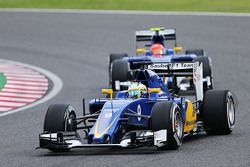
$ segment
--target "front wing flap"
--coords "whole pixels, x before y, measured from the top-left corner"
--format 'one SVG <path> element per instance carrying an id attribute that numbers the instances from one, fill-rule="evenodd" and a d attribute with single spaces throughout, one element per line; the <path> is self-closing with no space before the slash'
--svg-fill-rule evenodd
<path id="1" fill-rule="evenodd" d="M 120 147 L 120 148 L 124 147 L 128 147 L 130 146 L 126 143 L 116 144 L 87 144 L 82 142 L 77 133 L 73 132 L 59 132 L 57 133 L 43 133 L 39 135 L 39 145 L 41 145 L 37 148 L 50 149 L 55 149 L 53 148 L 67 149 L 76 148 L 89 147 Z"/>

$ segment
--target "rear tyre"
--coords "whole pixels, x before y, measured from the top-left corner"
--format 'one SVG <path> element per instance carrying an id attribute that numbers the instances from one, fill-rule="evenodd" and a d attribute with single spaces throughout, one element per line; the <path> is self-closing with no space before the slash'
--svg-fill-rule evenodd
<path id="1" fill-rule="evenodd" d="M 190 50 L 187 50 L 186 49 L 185 54 L 194 54 L 198 56 L 204 56 L 205 54 L 205 53 L 203 49 L 194 49 Z"/>
<path id="2" fill-rule="evenodd" d="M 198 57 L 194 59 L 194 62 L 198 62 L 203 63 L 203 78 L 207 79 L 205 78 L 209 77 L 210 79 L 211 84 L 209 87 L 207 82 L 205 82 L 203 84 L 203 88 L 205 91 L 213 88 L 213 84 L 212 71 L 211 63 L 210 62 L 209 57 L 203 56 L 205 57 Z"/>
<path id="3" fill-rule="evenodd" d="M 111 81 L 112 89 L 115 90 L 115 81 L 117 81 L 117 80 L 121 82 L 128 81 L 129 79 L 129 66 L 127 61 L 125 60 L 115 60 L 112 65 L 111 68 L 111 79 L 112 77 Z"/>
<path id="4" fill-rule="evenodd" d="M 203 113 L 204 127 L 207 133 L 210 134 L 226 135 L 231 133 L 234 127 L 235 123 L 235 109 L 234 100 L 231 92 L 227 90 L 208 90 L 205 94 L 204 98 L 203 107 Z"/>
<path id="5" fill-rule="evenodd" d="M 172 149 L 178 149 L 179 147 L 182 143 L 184 131 L 184 124 L 183 126 L 181 111 L 177 104 L 170 102 L 158 102 L 153 106 L 152 111 L 152 123 L 152 131 L 155 132 L 161 130 L 167 130 L 167 143 L 161 143 L 161 145 L 156 147 L 161 150 Z"/>
<path id="6" fill-rule="evenodd" d="M 112 64 L 115 60 L 119 60 L 125 57 L 129 57 L 128 56 L 126 53 L 118 54 L 112 53 L 111 55 L 110 53 L 109 60 L 109 68 L 108 66 L 109 70 L 110 81 L 109 81 L 111 84 L 111 70 Z"/>
<path id="7" fill-rule="evenodd" d="M 63 104 L 52 104 L 54 105 L 50 105 L 48 109 L 45 117 L 44 126 L 44 132 L 56 133 L 59 132 L 72 132 L 76 131 L 77 127 L 75 120 L 76 120 L 76 113 L 75 115 L 74 109 L 71 105 Z M 48 149 L 54 152 L 66 152 L 70 150 L 71 149 L 65 148 L 50 148 Z"/>

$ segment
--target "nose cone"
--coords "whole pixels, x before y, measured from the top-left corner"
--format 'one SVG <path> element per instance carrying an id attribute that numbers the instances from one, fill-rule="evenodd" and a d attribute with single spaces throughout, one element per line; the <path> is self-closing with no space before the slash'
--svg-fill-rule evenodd
<path id="1" fill-rule="evenodd" d="M 93 143 L 107 143 L 108 140 L 111 144 L 113 140 L 113 137 L 118 129 L 119 121 L 119 119 L 123 110 L 127 103 L 126 100 L 113 100 L 112 102 L 110 101 L 106 102 L 94 126 L 91 130 L 89 134 L 89 136 L 93 136 L 93 138 L 91 139 Z"/>
<path id="2" fill-rule="evenodd" d="M 104 133 L 105 134 L 114 126 L 118 119 L 119 115 L 120 114 L 115 114 L 111 112 L 113 111 L 106 111 L 104 115 L 104 119 L 99 119 L 95 125 L 94 132 L 94 136 L 95 138 L 99 138 L 103 137 Z"/>

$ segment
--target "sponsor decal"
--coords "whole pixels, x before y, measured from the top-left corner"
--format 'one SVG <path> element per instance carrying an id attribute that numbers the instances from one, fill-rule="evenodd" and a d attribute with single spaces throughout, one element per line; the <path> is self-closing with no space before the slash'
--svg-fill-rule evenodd
<path id="1" fill-rule="evenodd" d="M 203 64 L 202 62 L 199 66 L 199 62 L 195 62 L 197 63 L 194 63 L 193 74 L 193 81 L 195 85 L 195 88 L 197 97 L 197 101 L 202 101 L 203 99 Z"/>
<path id="2" fill-rule="evenodd" d="M 196 120 L 192 120 L 194 121 L 186 121 L 186 126 L 194 125 L 196 122 Z"/>
<path id="3" fill-rule="evenodd" d="M 141 106 L 139 104 L 137 107 L 137 114 L 140 115 L 141 115 Z M 142 120 L 141 119 L 141 117 L 138 117 L 138 121 Z"/>
<path id="4" fill-rule="evenodd" d="M 183 109 L 184 108 L 186 108 L 186 102 L 184 97 L 181 97 L 181 101 Z"/>
<path id="5" fill-rule="evenodd" d="M 153 63 L 155 64 L 148 65 L 148 69 L 161 70 L 175 70 L 188 69 L 192 69 L 194 65 L 194 63 Z"/>
<path id="6" fill-rule="evenodd" d="M 108 112 L 110 113 L 105 113 L 105 116 L 104 116 L 106 119 L 112 117 L 112 112 Z"/>
<path id="7" fill-rule="evenodd" d="M 168 130 L 165 129 L 161 130 L 154 132 L 154 145 L 159 146 L 163 146 L 166 141 L 167 143 L 167 131 Z"/>

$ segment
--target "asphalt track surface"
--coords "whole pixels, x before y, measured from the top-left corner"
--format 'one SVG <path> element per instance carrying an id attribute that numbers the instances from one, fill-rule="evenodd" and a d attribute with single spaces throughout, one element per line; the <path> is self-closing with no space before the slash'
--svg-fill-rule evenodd
<path id="1" fill-rule="evenodd" d="M 249 44 L 250 40 L 250 17 L 185 16 L 118 15 L 114 14 L 103 15 L 99 14 L 70 14 L 22 13 L 0 12 L 0 57 L 34 65 L 44 68 L 56 74 L 63 80 L 64 86 L 61 92 L 51 100 L 36 107 L 0 118 L 0 166 L 87 166 L 91 167 L 100 166 L 125 166 L 198 166 L 250 166 L 250 91 L 250 60 L 249 56 L 250 50 Z M 227 136 L 212 136 L 202 135 L 185 140 L 181 148 L 176 151 L 159 151 L 152 147 L 120 150 L 116 149 L 79 149 L 63 154 L 53 154 L 46 150 L 36 150 L 38 143 L 38 134 L 42 132 L 44 115 L 49 103 L 69 103 L 75 106 L 78 115 L 82 115 L 81 98 L 89 99 L 100 96 L 100 89 L 108 86 L 108 55 L 112 52 L 126 52 L 133 55 L 135 49 L 134 30 L 160 26 L 177 28 L 179 44 L 187 48 L 204 48 L 213 61 L 213 69 L 216 87 L 230 89 L 237 95 L 239 102 L 239 107 L 236 114 L 236 126 L 232 134 Z"/>

